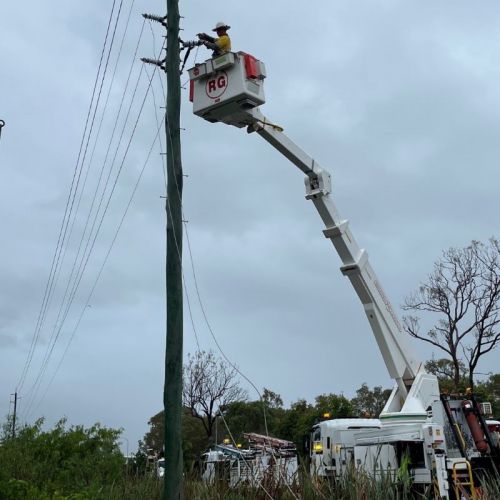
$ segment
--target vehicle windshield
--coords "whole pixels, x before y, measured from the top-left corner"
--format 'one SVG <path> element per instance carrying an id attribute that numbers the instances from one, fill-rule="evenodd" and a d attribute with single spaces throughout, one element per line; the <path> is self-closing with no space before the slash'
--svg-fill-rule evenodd
<path id="1" fill-rule="evenodd" d="M 166 460 L 162 459 L 158 461 L 158 467 L 160 467 L 164 468 L 165 466 L 165 461 Z"/>
<path id="2" fill-rule="evenodd" d="M 313 441 L 320 441 L 321 439 L 321 430 L 319 427 L 315 429 L 313 433 Z"/>

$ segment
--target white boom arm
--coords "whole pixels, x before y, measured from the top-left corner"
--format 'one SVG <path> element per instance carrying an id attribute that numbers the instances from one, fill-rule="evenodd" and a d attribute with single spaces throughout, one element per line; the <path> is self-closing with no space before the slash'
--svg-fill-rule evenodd
<path id="1" fill-rule="evenodd" d="M 240 128 L 247 127 L 248 132 L 256 132 L 294 164 L 305 174 L 306 198 L 313 202 L 325 225 L 324 235 L 331 240 L 342 261 L 341 272 L 348 277 L 361 301 L 389 373 L 396 383 L 391 395 L 380 417 L 387 423 L 400 422 L 407 423 L 424 421 L 430 417 L 432 404 L 439 400 L 439 389 L 436 376 L 427 374 L 410 350 L 408 339 L 368 260 L 367 252 L 360 248 L 349 230 L 347 220 L 341 218 L 330 195 L 331 189 L 331 175 L 287 137 L 280 128 L 267 121 L 257 107 L 265 103 L 263 84 L 266 74 L 264 64 L 248 54 L 240 52 L 226 54 L 197 65 L 189 70 L 190 78 L 190 98 L 193 103 L 193 113 L 211 122 L 220 122 Z"/>
<path id="2" fill-rule="evenodd" d="M 348 226 L 348 221 L 341 218 L 331 196 L 331 175 L 294 143 L 278 128 L 269 123 L 258 110 L 254 109 L 248 112 L 254 119 L 248 129 L 256 132 L 294 164 L 305 174 L 306 198 L 313 202 L 326 227 L 323 231 L 325 237 L 331 240 L 343 263 L 341 270 L 350 280 L 364 308 L 390 376 L 397 382 L 401 396 L 405 397 L 419 369 L 419 365 L 411 351 L 405 334 L 390 302 L 370 265 L 367 252 L 359 247 Z"/>

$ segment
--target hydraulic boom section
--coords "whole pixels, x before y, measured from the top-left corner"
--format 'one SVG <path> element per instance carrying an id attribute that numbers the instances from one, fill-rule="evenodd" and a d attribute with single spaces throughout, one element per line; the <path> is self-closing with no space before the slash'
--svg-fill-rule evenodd
<path id="1" fill-rule="evenodd" d="M 249 130 L 255 131 L 293 163 L 305 174 L 306 198 L 312 201 L 325 225 L 323 232 L 326 238 L 330 239 L 342 262 L 341 271 L 351 282 L 363 306 L 390 375 L 398 384 L 400 395 L 406 396 L 408 390 L 416 376 L 419 366 L 412 354 L 400 323 L 369 262 L 367 252 L 358 245 L 349 228 L 348 221 L 341 217 L 331 197 L 331 177 L 328 171 L 324 170 L 317 162 L 296 145 L 282 132 L 268 122 L 258 110 L 253 110 L 248 113 L 255 119 L 254 123 L 249 126 Z"/>

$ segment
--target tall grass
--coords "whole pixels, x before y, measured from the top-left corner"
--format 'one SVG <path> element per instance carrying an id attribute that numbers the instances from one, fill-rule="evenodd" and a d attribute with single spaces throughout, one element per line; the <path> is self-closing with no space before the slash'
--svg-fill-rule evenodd
<path id="1" fill-rule="evenodd" d="M 209 485 L 194 477 L 184 477 L 184 498 L 188 500 L 266 500 L 270 499 L 295 500 L 402 500 L 435 498 L 431 489 L 417 490 L 406 480 L 394 480 L 389 475 L 380 477 L 376 480 L 369 476 L 355 471 L 336 481 L 310 477 L 303 468 L 295 485 L 291 487 L 266 481 L 258 488 L 251 488 L 243 484 L 231 489 L 225 481 L 219 481 Z M 81 491 L 76 491 L 68 496 L 57 492 L 47 493 L 32 487 L 24 481 L 11 480 L 8 488 L 1 489 L 0 496 L 2 500 L 161 500 L 163 491 L 163 481 L 149 476 L 130 476 L 124 474 L 123 478 L 111 484 L 91 486 Z M 480 500 L 500 500 L 500 477 L 487 477 L 480 487 Z M 452 490 L 450 498 L 455 498 Z"/>
<path id="2" fill-rule="evenodd" d="M 353 471 L 342 478 L 336 481 L 310 477 L 305 470 L 301 470 L 297 483 L 294 487 L 289 488 L 283 485 L 264 484 L 258 489 L 241 486 L 231 489 L 223 482 L 207 485 L 194 478 L 187 478 L 185 482 L 185 498 L 190 499 L 223 500 L 248 500 L 252 499 L 259 500 L 275 499 L 292 500 L 296 499 L 307 500 L 407 500 L 436 498 L 432 487 L 417 488 L 406 478 L 395 480 L 389 475 L 381 476 L 377 479 L 357 471 Z M 481 485 L 477 485 L 481 500 L 500 500 L 500 476 L 487 478 Z M 451 499 L 455 493 L 451 490 Z"/>

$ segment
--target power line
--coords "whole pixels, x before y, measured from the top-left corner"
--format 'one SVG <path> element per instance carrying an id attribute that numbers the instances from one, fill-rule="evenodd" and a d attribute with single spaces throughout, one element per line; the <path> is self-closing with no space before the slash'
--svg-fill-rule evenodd
<path id="1" fill-rule="evenodd" d="M 72 223 L 68 239 L 68 242 L 71 241 L 73 231 L 87 182 L 97 145 L 107 108 L 117 69 L 125 37 L 127 31 L 133 4 L 132 3 L 130 8 L 126 26 L 122 38 L 113 73 L 109 86 L 104 106 L 102 111 L 99 126 L 94 141 L 93 147 L 82 187 L 80 193 L 76 210 Z M 54 330 L 55 330 L 59 321 L 62 308 L 67 296 L 68 289 L 72 279 L 76 263 L 80 253 L 81 245 L 85 235 L 93 208 L 102 175 L 103 166 L 95 191 L 94 197 L 88 214 L 84 228 L 66 287 L 55 323 Z M 106 64 L 107 68 L 111 52 L 122 5 L 120 3 L 120 9 L 115 24 L 112 39 L 108 53 Z M 66 253 L 68 245 L 64 249 L 62 261 L 64 263 Z M 104 78 L 101 83 L 101 89 L 104 82 Z"/>
<path id="2" fill-rule="evenodd" d="M 128 142 L 110 193 L 105 207 L 100 219 L 98 227 L 96 231 L 82 269 L 74 286 L 61 323 L 58 329 L 57 334 L 53 342 L 48 351 L 48 355 L 45 363 L 42 367 L 35 382 L 34 387 L 37 386 L 34 393 L 38 392 L 42 377 L 47 368 L 48 362 L 53 352 L 56 343 L 60 335 L 62 327 L 66 319 L 76 294 L 79 285 L 86 268 L 104 219 L 106 215 L 120 175 L 139 121 L 150 89 L 152 80 L 150 80 L 143 99 Z M 34 395 L 32 394 L 28 408 L 30 408 L 33 403 Z M 28 409 L 26 413 L 28 414 Z"/>
<path id="3" fill-rule="evenodd" d="M 260 392 L 256 386 L 228 357 L 220 345 L 211 326 L 204 308 L 198 286 L 194 264 L 187 226 L 183 212 L 184 233 L 185 232 L 188 245 L 189 254 L 196 292 L 200 306 L 204 319 L 212 338 L 214 341 L 219 351 L 228 364 L 247 381 L 256 392 L 263 405 L 263 411 L 264 423 L 266 435 L 269 435 L 268 432 L 267 420 L 264 401 Z M 170 126 L 168 120 L 166 120 L 167 135 L 170 140 L 170 147 L 166 150 L 172 152 L 171 134 L 169 128 Z M 174 233 L 174 241 L 177 253 L 180 254 L 180 247 Z M 173 176 L 178 195 L 180 198 L 179 187 L 175 176 Z M 166 201 L 169 206 L 167 213 L 171 214 L 168 196 L 167 196 Z M 165 98 L 165 90 L 162 83 L 162 88 Z M 191 312 L 188 300 L 188 306 L 191 317 Z M 184 272 L 183 274 L 183 281 L 185 284 Z M 185 286 L 186 294 L 188 289 Z M 182 211 L 184 207 L 181 205 Z"/>
<path id="4" fill-rule="evenodd" d="M 187 287 L 187 285 L 183 269 L 182 270 L 182 278 L 183 283 L 184 293 L 188 307 L 188 311 L 192 328 L 194 333 L 197 350 L 201 351 L 200 347 L 199 338 L 192 311 L 191 303 Z M 156 98 L 153 86 L 152 89 L 152 94 L 155 113 L 155 117 L 157 126 L 161 126 L 158 118 Z M 165 161 L 162 160 L 162 171 L 164 179 L 165 189 L 167 186 L 167 178 Z M 162 89 L 164 93 L 163 80 L 158 71 L 157 74 L 162 85 Z M 162 145 L 162 138 L 160 135 L 160 153 L 161 155 L 163 150 Z M 145 69 L 147 73 L 147 68 L 145 65 Z M 161 156 L 166 157 L 166 154 Z M 164 101 L 165 99 L 165 93 L 164 95 Z M 154 37 L 154 31 L 153 34 Z"/>
<path id="5" fill-rule="evenodd" d="M 93 105 L 103 59 L 115 6 L 116 0 L 114 0 L 108 22 L 105 38 L 102 49 L 98 69 L 93 88 L 91 100 L 88 110 L 78 155 L 74 170 L 69 192 L 55 250 L 52 260 L 51 266 L 35 328 L 25 364 L 20 377 L 18 381 L 16 390 L 19 392 L 22 388 L 28 371 L 30 366 L 46 313 L 52 294 L 54 278 L 60 255 L 71 211 L 68 216 L 68 210 L 73 191 L 79 168 L 81 154 Z M 75 189 L 75 193 L 78 186 L 78 181 Z"/>
<path id="6" fill-rule="evenodd" d="M 111 40 L 109 44 L 107 57 L 102 75 L 97 97 L 93 113 L 89 131 L 84 149 L 83 155 L 76 185 L 71 202 L 71 205 L 65 227 L 63 237 L 56 264 L 56 270 L 54 272 L 55 279 L 51 282 L 51 288 L 53 291 L 59 280 L 60 274 L 65 258 L 67 245 L 60 260 L 61 253 L 65 240 L 69 243 L 79 208 L 81 198 L 84 191 L 88 173 L 90 169 L 90 164 L 89 164 L 75 213 L 68 238 L 66 239 L 66 234 L 71 217 L 76 196 L 91 137 L 106 75 L 108 67 L 117 27 L 119 21 L 123 0 L 122 0 L 117 14 Z M 42 364 L 42 370 L 47 361 L 47 356 L 48 350 L 54 338 L 55 332 L 60 316 L 60 308 L 53 331 L 49 340 L 48 346 Z M 104 53 L 111 23 L 113 16 L 113 11 L 108 24 L 108 29 L 106 38 L 101 57 L 102 64 L 102 57 Z M 66 297 L 67 289 L 63 297 L 61 307 Z M 28 393 L 28 396 L 35 386 L 36 381 Z M 45 317 L 48 307 L 48 303 L 44 315 Z M 71 282 L 71 274 L 69 279 Z"/>
<path id="7" fill-rule="evenodd" d="M 123 91 L 119 108 L 113 129 L 99 177 L 94 193 L 92 203 L 86 221 L 84 230 L 82 234 L 76 255 L 62 300 L 59 309 L 56 321 L 53 329 L 42 365 L 46 364 L 50 346 L 54 343 L 54 338 L 58 336 L 57 332 L 61 329 L 64 322 L 59 323 L 63 309 L 67 311 L 71 296 L 76 292 L 75 288 L 89 244 L 99 213 L 110 178 L 114 161 L 116 158 L 116 152 L 102 193 L 99 205 L 96 211 L 91 229 L 89 233 L 85 249 L 81 257 L 77 272 L 73 279 L 73 283 L 69 297 L 68 294 L 83 242 L 90 219 L 105 168 L 108 156 L 121 112 L 128 87 L 139 44 L 142 37 L 142 29 L 138 39 L 135 53 L 133 57 L 125 87 Z M 129 113 L 133 104 L 135 95 L 140 79 L 140 75 L 138 76 L 133 98 L 130 103 L 126 121 L 128 120 Z M 126 122 L 116 150 L 118 151 L 125 128 Z M 67 297 L 66 308 L 64 306 Z M 64 319 L 68 316 L 66 312 Z"/>
<path id="8" fill-rule="evenodd" d="M 123 1 L 121 1 L 115 21 L 114 28 L 108 50 L 107 58 L 102 76 L 97 99 L 90 130 L 87 140 L 82 161 L 82 170 L 85 161 L 97 111 L 105 79 L 114 42 L 116 31 L 120 16 Z M 86 185 L 91 166 L 93 156 L 101 128 L 108 101 L 106 100 L 101 119 L 95 139 L 94 146 L 82 186 L 67 241 L 71 241 L 71 237 L 73 232 L 75 222 L 77 218 L 81 202 Z M 79 246 L 62 300 L 52 333 L 48 343 L 49 347 L 53 341 L 65 300 L 66 300 L 68 289 L 72 279 L 74 270 L 80 251 L 81 241 Z M 68 245 L 66 245 L 55 281 L 54 288 L 59 280 L 61 270 L 65 260 L 66 252 Z M 110 91 L 113 83 L 114 74 L 110 86 Z M 90 212 L 86 220 L 89 221 Z M 87 226 L 86 223 L 82 239 Z M 45 357 L 41 364 L 45 364 Z M 108 96 L 109 99 L 109 91 Z"/>
<path id="9" fill-rule="evenodd" d="M 199 289 L 189 237 L 187 226 L 184 216 L 183 217 L 184 231 L 186 235 L 186 240 L 188 244 L 188 249 L 196 292 L 202 313 L 210 333 L 219 351 L 228 364 L 247 381 L 256 392 L 262 405 L 265 432 L 268 437 L 269 435 L 266 412 L 266 405 L 259 390 L 250 378 L 245 375 L 228 357 L 220 345 L 210 324 L 205 310 Z M 167 135 L 171 142 L 171 135 L 169 129 L 169 123 L 166 119 Z M 286 481 L 284 482 L 294 498 L 297 498 Z M 179 246 L 174 234 L 174 240 L 177 252 L 180 253 Z M 176 188 L 180 198 L 179 189 L 175 176 L 173 176 Z M 171 214 L 170 204 L 167 213 Z M 172 152 L 172 143 L 170 148 L 166 149 Z M 184 273 L 182 270 L 183 281 L 185 282 Z M 190 306 L 189 308 L 190 315 L 192 319 Z M 169 204 L 169 200 L 167 196 L 167 204 Z M 190 303 L 188 299 L 188 307 Z M 185 288 L 186 292 L 187 294 L 187 288 Z"/>
<path id="10" fill-rule="evenodd" d="M 153 149 L 157 141 L 161 127 L 160 125 L 157 130 L 156 134 L 145 161 L 140 172 L 130 197 L 110 245 L 88 296 L 83 307 L 77 322 L 69 339 L 55 371 L 54 372 L 49 382 L 43 395 L 36 406 L 33 411 L 36 411 L 45 398 L 54 380 L 62 365 L 71 344 L 77 332 L 83 317 L 88 307 L 101 276 L 118 236 L 139 185 Z"/>

